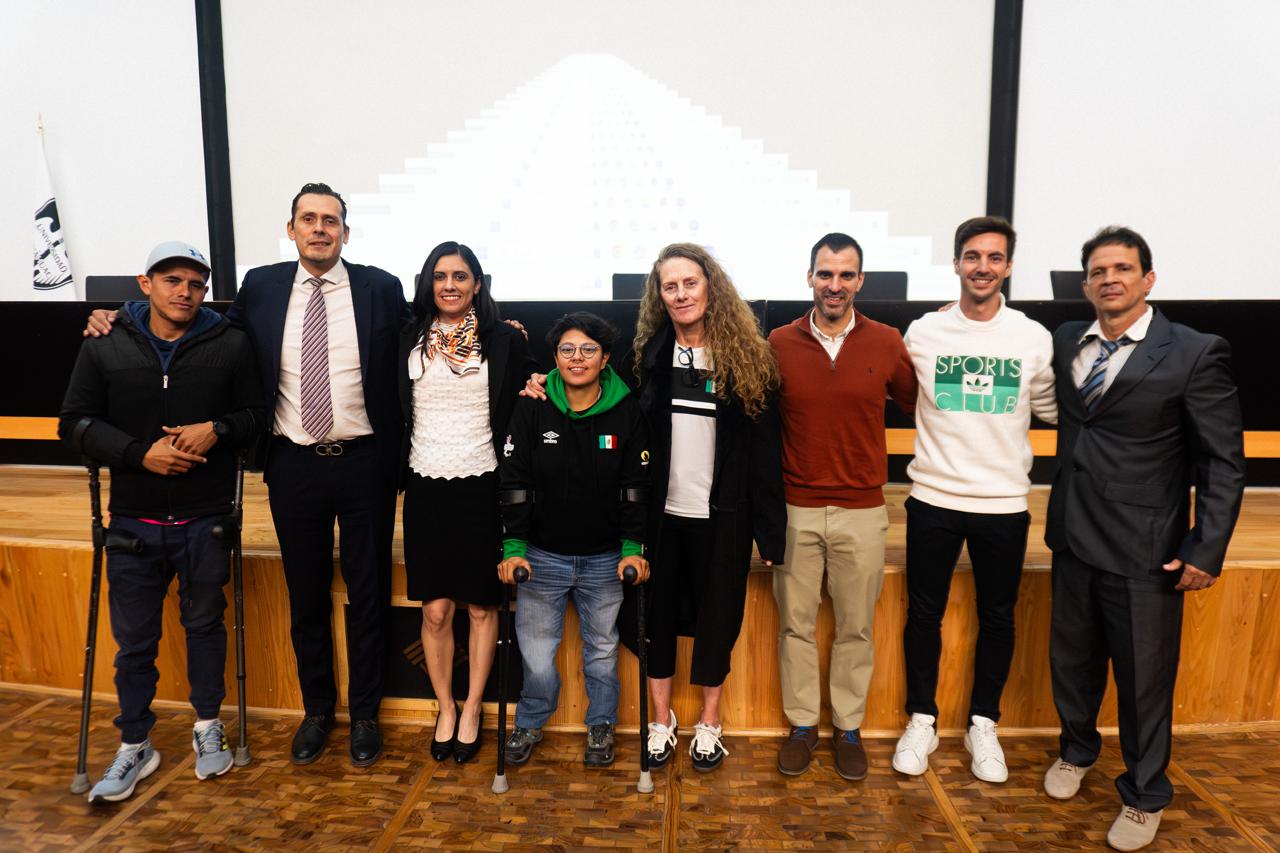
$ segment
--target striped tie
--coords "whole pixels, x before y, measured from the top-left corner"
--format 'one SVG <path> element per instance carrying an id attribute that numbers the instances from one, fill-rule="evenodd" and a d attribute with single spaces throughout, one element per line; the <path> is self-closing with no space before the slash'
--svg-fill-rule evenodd
<path id="1" fill-rule="evenodd" d="M 1110 341 L 1098 335 L 1097 339 L 1100 347 L 1099 353 L 1092 365 L 1088 374 L 1079 387 L 1080 393 L 1087 413 L 1092 414 L 1095 406 L 1103 396 L 1109 360 L 1120 347 L 1134 343 L 1126 334 L 1117 341 Z"/>
<path id="2" fill-rule="evenodd" d="M 305 309 L 302 339 L 301 372 L 301 418 L 304 429 L 317 440 L 323 440 L 332 428 L 334 422 L 331 399 L 325 302 L 320 279 L 310 278 L 306 282 L 314 287 Z"/>

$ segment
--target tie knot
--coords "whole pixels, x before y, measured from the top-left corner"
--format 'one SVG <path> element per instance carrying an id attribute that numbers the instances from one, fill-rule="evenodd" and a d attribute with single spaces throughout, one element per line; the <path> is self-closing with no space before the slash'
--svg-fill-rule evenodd
<path id="1" fill-rule="evenodd" d="M 1098 339 L 1101 347 L 1105 350 L 1108 356 L 1113 355 L 1121 346 L 1125 346 L 1134 342 L 1126 335 L 1124 335 L 1116 341 L 1109 340 L 1100 336 Z"/>
<path id="2" fill-rule="evenodd" d="M 316 277 L 312 277 L 308 279 L 306 283 L 313 286 L 318 288 L 324 284 L 324 280 Z"/>

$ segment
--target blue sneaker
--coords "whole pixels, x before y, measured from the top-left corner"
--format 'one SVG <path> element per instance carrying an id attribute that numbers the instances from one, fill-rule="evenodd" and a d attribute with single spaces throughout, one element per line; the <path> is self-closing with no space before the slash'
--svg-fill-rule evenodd
<path id="1" fill-rule="evenodd" d="M 138 782 L 150 775 L 157 769 L 160 763 L 160 754 L 154 749 L 149 740 L 140 745 L 130 745 L 122 744 L 101 779 L 90 792 L 87 798 L 90 803 L 122 801 L 131 796 Z"/>
<path id="2" fill-rule="evenodd" d="M 228 747 L 223 724 L 220 720 L 215 720 L 201 731 L 198 726 L 193 729 L 193 748 L 196 754 L 195 769 L 196 778 L 202 780 L 225 773 L 232 767 L 232 754 Z"/>

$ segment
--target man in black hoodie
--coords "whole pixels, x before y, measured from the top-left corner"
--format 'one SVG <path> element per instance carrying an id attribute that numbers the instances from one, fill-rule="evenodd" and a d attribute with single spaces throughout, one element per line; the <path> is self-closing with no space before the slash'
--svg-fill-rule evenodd
<path id="1" fill-rule="evenodd" d="M 266 423 L 260 379 L 248 338 L 214 311 L 202 307 L 210 268 L 201 251 L 185 243 L 167 242 L 153 250 L 138 284 L 147 300 L 126 303 L 118 318 L 126 333 L 84 341 L 64 399 L 59 424 L 59 436 L 111 469 L 110 526 L 142 541 L 140 553 L 110 553 L 107 558 L 108 598 L 112 634 L 119 648 L 115 661 L 121 746 L 103 778 L 89 794 L 90 802 L 124 800 L 161 762 L 151 745 L 148 734 L 156 719 L 150 708 L 158 678 L 155 660 L 160 639 L 164 599 L 175 573 L 179 581 L 181 620 L 185 630 L 190 698 L 197 717 L 193 732 L 197 779 L 223 774 L 232 766 L 219 711 L 225 692 L 223 677 L 226 653 L 223 588 L 229 574 L 228 543 L 211 535 L 214 524 L 232 510 L 238 449 L 250 446 Z"/>

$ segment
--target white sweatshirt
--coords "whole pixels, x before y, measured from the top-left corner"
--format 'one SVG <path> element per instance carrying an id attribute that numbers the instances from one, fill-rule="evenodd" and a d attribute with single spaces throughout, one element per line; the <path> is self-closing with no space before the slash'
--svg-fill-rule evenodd
<path id="1" fill-rule="evenodd" d="M 910 324 L 905 341 L 919 381 L 914 458 L 907 470 L 913 482 L 911 496 L 930 505 L 959 511 L 987 513 L 1012 513 L 1026 511 L 1032 455 L 1028 434 L 1031 413 L 1048 423 L 1057 423 L 1052 338 L 1048 330 L 1019 311 L 1006 306 L 1001 295 L 1001 309 L 989 322 L 968 320 L 958 306 L 944 312 L 931 312 Z"/>

